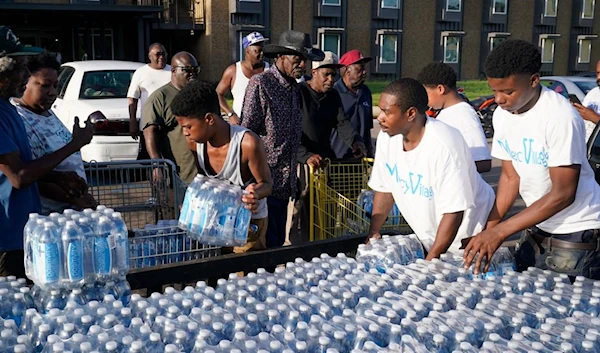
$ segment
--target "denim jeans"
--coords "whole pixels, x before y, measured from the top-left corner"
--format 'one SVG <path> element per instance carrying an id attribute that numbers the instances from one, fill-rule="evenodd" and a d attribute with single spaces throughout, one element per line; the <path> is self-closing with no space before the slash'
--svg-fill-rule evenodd
<path id="1" fill-rule="evenodd" d="M 583 276 L 593 279 L 600 279 L 600 263 L 599 234 L 598 230 L 589 230 L 566 234 L 551 234 L 534 227 L 534 228 L 523 231 L 520 239 L 517 245 L 515 256 L 517 267 L 517 271 L 521 272 L 532 266 L 542 269 L 546 269 L 569 275 L 572 279 L 576 276 Z M 564 249 L 557 247 L 550 247 L 545 244 L 540 244 L 532 237 L 532 233 L 545 237 L 577 243 L 589 243 L 597 245 L 595 250 L 580 250 Z"/>

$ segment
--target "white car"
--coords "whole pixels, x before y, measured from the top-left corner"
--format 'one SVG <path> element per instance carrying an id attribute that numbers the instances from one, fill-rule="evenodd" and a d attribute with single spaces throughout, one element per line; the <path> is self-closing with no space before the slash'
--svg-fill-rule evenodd
<path id="1" fill-rule="evenodd" d="M 595 78 L 578 76 L 544 76 L 540 78 L 540 82 L 544 85 L 567 98 L 568 98 L 576 102 L 583 102 L 585 95 L 592 89 L 598 86 Z"/>
<path id="2" fill-rule="evenodd" d="M 138 141 L 132 138 L 129 133 L 129 117 L 127 93 L 133 73 L 144 64 L 136 62 L 94 60 L 65 63 L 61 67 L 57 92 L 57 99 L 51 108 L 68 129 L 72 130 L 75 116 L 79 117 L 82 127 L 85 120 L 92 112 L 101 111 L 108 120 L 93 120 L 95 130 L 92 142 L 81 150 L 83 160 L 102 162 L 124 160 L 136 160 L 138 155 Z M 138 105 L 137 118 L 139 121 L 141 109 Z"/>

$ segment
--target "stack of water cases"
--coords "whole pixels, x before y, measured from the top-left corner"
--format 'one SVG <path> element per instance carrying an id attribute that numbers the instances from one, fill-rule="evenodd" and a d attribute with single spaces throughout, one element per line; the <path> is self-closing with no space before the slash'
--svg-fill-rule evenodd
<path id="1" fill-rule="evenodd" d="M 203 244 L 222 246 L 241 246 L 246 243 L 251 214 L 250 210 L 246 209 L 242 201 L 243 190 L 239 187 L 214 178 L 198 175 L 187 189 L 179 220 L 179 227 L 187 232 L 190 237 L 199 241 Z"/>
<path id="2" fill-rule="evenodd" d="M 373 200 L 375 192 L 372 190 L 361 190 L 361 192 L 357 199 L 357 203 L 360 208 L 364 210 L 363 219 L 370 220 L 372 214 L 373 206 Z M 385 225 L 394 226 L 398 226 L 403 225 L 404 221 L 395 202 L 384 224 Z"/>
<path id="3" fill-rule="evenodd" d="M 128 231 L 120 213 L 103 206 L 98 206 L 96 210 L 89 209 L 79 212 L 68 209 L 61 214 L 53 213 L 46 217 L 36 214 L 30 214 L 29 219 L 24 229 L 25 267 L 26 276 L 34 282 L 34 292 L 40 296 L 38 305 L 46 308 L 45 301 L 67 296 L 73 292 L 87 294 L 106 287 L 117 288 L 127 297 L 129 292 L 126 276 L 129 269 L 129 254 Z"/>
<path id="4" fill-rule="evenodd" d="M 234 274 L 218 281 L 215 289 L 202 282 L 177 290 L 168 286 L 163 294 L 155 293 L 146 298 L 134 293 L 128 305 L 118 299 L 119 292 L 102 288 L 101 298 L 95 299 L 73 292 L 61 302 L 62 309 L 37 310 L 25 281 L 9 277 L 0 279 L 0 352 L 209 352 L 273 352 L 278 353 L 309 352 L 329 353 L 346 352 L 598 352 L 600 340 L 600 283 L 578 276 L 572 285 L 567 276 L 533 268 L 521 274 L 507 269 L 502 276 L 489 274 L 485 278 L 475 277 L 450 255 L 435 261 L 416 260 L 407 264 L 393 264 L 383 273 L 343 254 L 332 257 L 324 254 L 309 261 L 297 259 L 270 273 L 262 269 L 243 277 Z M 395 248 L 408 243 L 389 238 Z"/>
<path id="5" fill-rule="evenodd" d="M 134 236 L 130 241 L 130 268 L 140 268 L 151 267 L 193 260 L 208 257 L 220 255 L 220 249 L 215 247 L 205 247 L 187 236 L 186 232 L 178 228 L 178 220 L 159 220 L 156 225 L 148 224 L 144 229 L 135 229 Z"/>

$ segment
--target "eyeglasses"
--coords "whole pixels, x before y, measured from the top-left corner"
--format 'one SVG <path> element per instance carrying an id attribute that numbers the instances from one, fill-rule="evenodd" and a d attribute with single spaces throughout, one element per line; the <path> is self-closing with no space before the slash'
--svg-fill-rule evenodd
<path id="1" fill-rule="evenodd" d="M 199 66 L 176 66 L 176 68 L 180 68 L 183 72 L 190 74 L 196 74 L 200 73 L 201 69 L 201 67 Z"/>

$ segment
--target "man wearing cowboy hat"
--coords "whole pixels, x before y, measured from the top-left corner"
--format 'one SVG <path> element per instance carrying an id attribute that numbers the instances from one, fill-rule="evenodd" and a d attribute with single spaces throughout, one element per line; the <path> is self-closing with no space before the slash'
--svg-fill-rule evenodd
<path id="1" fill-rule="evenodd" d="M 269 68 L 269 64 L 263 60 L 263 49 L 265 42 L 269 40 L 258 32 L 252 32 L 243 38 L 242 45 L 245 54 L 243 60 L 231 65 L 225 70 L 216 90 L 217 92 L 221 109 L 227 116 L 231 124 L 239 124 L 239 114 L 241 114 L 243 101 L 246 88 L 251 77 L 256 74 L 260 73 Z M 230 107 L 225 98 L 226 91 L 231 91 L 233 98 L 233 107 Z"/>
<path id="2" fill-rule="evenodd" d="M 345 65 L 340 70 L 341 79 L 335 83 L 334 88 L 339 92 L 346 116 L 351 122 L 353 126 L 363 139 L 367 148 L 368 157 L 372 157 L 374 152 L 371 140 L 371 130 L 373 126 L 372 98 L 371 91 L 364 83 L 366 79 L 366 64 L 373 60 L 371 57 L 364 57 L 360 51 L 355 49 L 344 54 L 340 59 L 340 64 Z M 331 140 L 331 145 L 338 158 L 353 158 L 352 152 L 344 142 L 337 132 L 333 132 Z"/>
<path id="3" fill-rule="evenodd" d="M 88 118 L 85 128 L 79 128 L 79 118 L 75 118 L 71 141 L 61 149 L 37 159 L 33 160 L 25 126 L 15 107 L 9 102 L 9 98 L 22 96 L 30 75 L 27 66 L 28 57 L 42 53 L 44 49 L 24 46 L 9 28 L 0 25 L 0 228 L 3 232 L 0 236 L 0 276 L 13 275 L 24 279 L 25 275 L 24 267 L 23 232 L 29 213 L 41 212 L 41 207 L 37 182 L 41 180 L 55 184 L 64 190 L 66 199 L 80 194 L 86 186 L 84 181 L 74 173 L 53 172 L 54 168 L 66 158 L 91 141 L 93 134 L 93 128 Z"/>
<path id="4" fill-rule="evenodd" d="M 241 118 L 241 125 L 251 130 L 261 137 L 264 144 L 273 182 L 273 193 L 267 200 L 269 217 L 266 238 L 267 247 L 270 248 L 283 245 L 286 233 L 287 209 L 289 198 L 296 195 L 296 160 L 302 132 L 301 98 L 296 80 L 304 74 L 305 60 L 319 61 L 324 59 L 324 53 L 312 47 L 312 42 L 309 35 L 301 32 L 291 30 L 282 33 L 277 44 L 269 44 L 264 47 L 264 56 L 276 58 L 275 65 L 262 73 L 252 76 L 246 89 Z"/>
<path id="5" fill-rule="evenodd" d="M 354 129 L 345 115 L 339 94 L 333 87 L 337 75 L 337 71 L 342 65 L 338 64 L 337 56 L 328 50 L 323 61 L 312 61 L 312 78 L 299 84 L 302 100 L 302 131 L 301 142 L 297 156 L 298 163 L 298 179 L 300 195 L 294 202 L 289 240 L 294 245 L 300 244 L 306 241 L 310 224 L 309 220 L 308 207 L 303 207 L 304 204 L 309 202 L 308 187 L 309 166 L 316 169 L 326 166 L 326 159 L 335 159 L 336 155 L 332 149 L 329 140 L 333 130 L 337 130 L 346 145 L 351 147 L 357 157 L 362 157 L 366 155 L 366 149 L 361 137 Z"/>

